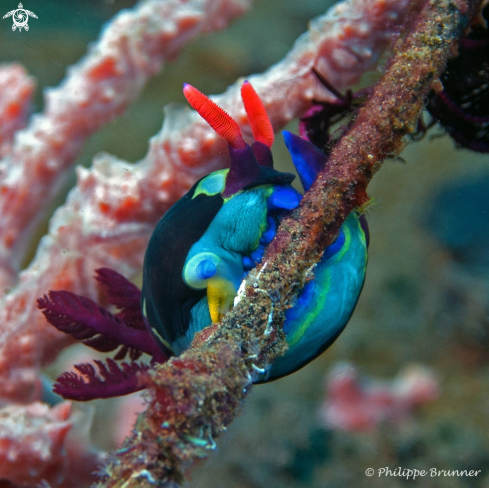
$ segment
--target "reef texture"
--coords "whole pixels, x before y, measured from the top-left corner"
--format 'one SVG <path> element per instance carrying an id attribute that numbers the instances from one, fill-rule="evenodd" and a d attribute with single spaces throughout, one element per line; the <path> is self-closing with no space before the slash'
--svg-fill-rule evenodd
<path id="1" fill-rule="evenodd" d="M 435 400 L 439 397 L 440 389 L 436 375 L 429 368 L 413 364 L 408 365 L 400 372 L 396 378 L 389 382 L 370 378 L 360 378 L 354 365 L 341 363 L 335 366 L 329 373 L 325 400 L 319 411 L 320 423 L 327 429 L 355 431 L 362 431 L 373 430 L 379 423 L 392 422 L 397 423 L 406 422 L 417 408 L 424 404 Z"/>
<path id="2" fill-rule="evenodd" d="M 70 402 L 64 402 L 53 407 L 37 402 L 25 406 L 13 404 L 0 409 L 0 483 L 9 480 L 12 486 L 34 486 L 42 480 L 53 486 L 68 488 L 89 482 L 91 472 L 102 459 L 95 451 L 91 452 L 85 443 L 75 436 L 70 436 L 70 431 L 74 422 Z"/>
<path id="3" fill-rule="evenodd" d="M 1 122 L 0 129 L 0 157 L 9 153 L 12 149 L 11 145 L 14 137 L 15 132 L 25 127 L 30 112 L 32 96 L 35 88 L 34 80 L 28 75 L 23 67 L 18 64 L 8 64 L 6 65 L 0 65 L 0 118 Z"/>

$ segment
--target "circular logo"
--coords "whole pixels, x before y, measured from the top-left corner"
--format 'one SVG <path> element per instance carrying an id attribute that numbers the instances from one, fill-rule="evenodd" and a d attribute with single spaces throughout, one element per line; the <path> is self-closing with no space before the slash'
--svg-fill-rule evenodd
<path id="1" fill-rule="evenodd" d="M 375 472 L 373 468 L 367 468 L 365 472 L 366 475 L 370 477 L 374 475 L 374 471 Z"/>
<path id="2" fill-rule="evenodd" d="M 18 8 L 20 9 L 15 10 L 15 11 L 13 15 L 13 22 L 15 26 L 16 27 L 20 29 L 25 27 L 27 31 L 28 29 L 27 25 L 28 21 L 28 16 L 27 12 L 23 9 Z"/>
<path id="3" fill-rule="evenodd" d="M 9 12 L 3 16 L 4 19 L 11 16 L 13 21 L 12 30 L 14 31 L 19 28 L 19 33 L 24 27 L 25 31 L 29 31 L 28 21 L 29 17 L 38 18 L 36 14 L 28 10 L 23 8 L 23 4 L 19 3 L 18 8 Z"/>

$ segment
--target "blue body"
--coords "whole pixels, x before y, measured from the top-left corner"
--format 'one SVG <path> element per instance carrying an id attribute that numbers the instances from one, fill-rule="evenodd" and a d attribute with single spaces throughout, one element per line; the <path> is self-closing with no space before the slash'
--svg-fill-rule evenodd
<path id="1" fill-rule="evenodd" d="M 172 241 L 166 240 L 161 244 L 161 231 L 156 230 L 149 245 L 145 260 L 143 287 L 143 310 L 156 340 L 162 343 L 178 355 L 189 347 L 196 332 L 218 320 L 212 320 L 210 311 L 208 289 L 210 281 L 216 282 L 222 300 L 217 300 L 220 305 L 219 318 L 230 309 L 241 282 L 246 277 L 249 267 L 245 264 L 254 258 L 259 262 L 264 251 L 264 246 L 270 242 L 274 235 L 280 211 L 268 202 L 272 196 L 285 190 L 291 199 L 297 192 L 289 186 L 261 185 L 223 200 L 222 204 L 198 239 L 190 246 L 180 266 L 181 286 L 187 287 L 197 297 L 191 302 L 185 322 L 176 327 L 177 318 L 173 317 L 171 322 L 163 325 L 148 314 L 149 302 L 153 305 L 155 300 L 167 303 L 162 294 L 168 294 L 168 288 L 162 288 L 159 299 L 154 293 L 159 288 L 149 289 L 148 284 L 159 279 L 166 283 L 172 274 L 161 267 L 165 256 L 177 255 L 178 249 L 172 249 Z M 289 348 L 286 354 L 275 361 L 268 372 L 260 377 L 258 381 L 269 381 L 294 372 L 319 355 L 332 344 L 347 324 L 354 309 L 364 282 L 367 260 L 367 242 L 357 212 L 352 212 L 346 220 L 336 241 L 326 249 L 323 258 L 312 271 L 314 279 L 307 284 L 292 308 L 287 311 L 284 327 Z M 196 198 L 215 198 L 216 194 L 197 194 L 193 191 L 190 206 L 194 207 L 191 213 L 198 213 L 201 208 L 208 208 Z M 209 263 L 216 270 L 209 279 L 202 270 L 201 262 Z M 168 259 L 167 263 L 172 269 L 179 261 L 175 259 Z M 167 333 L 171 329 L 180 331 L 176 334 Z"/>
<path id="2" fill-rule="evenodd" d="M 167 213 L 158 224 L 151 238 L 145 255 L 141 306 L 147 327 L 160 346 L 179 354 L 189 347 L 196 332 L 220 320 L 232 308 L 239 286 L 249 271 L 261 262 L 267 246 L 275 236 L 276 230 L 284 213 L 298 206 L 302 197 L 290 184 L 295 175 L 274 171 L 272 155 L 269 146 L 257 140 L 250 146 L 232 136 L 233 146 L 229 146 L 231 169 L 217 171 L 201 179 Z M 364 282 L 367 260 L 367 227 L 355 210 L 347 217 L 335 241 L 325 249 L 322 259 L 311 271 L 311 278 L 286 314 L 284 330 L 289 348 L 285 355 L 277 360 L 255 380 L 261 382 L 272 380 L 294 372 L 315 358 L 332 344 L 347 324 L 355 307 Z M 285 142 L 306 191 L 327 162 L 327 156 L 310 142 L 284 130 Z M 209 116 L 215 122 L 230 116 L 221 113 L 220 119 L 213 118 L 213 107 Z M 248 116 L 253 118 L 253 113 L 247 109 Z"/>
<path id="3" fill-rule="evenodd" d="M 296 371 L 327 349 L 341 333 L 352 315 L 363 285 L 367 262 L 367 244 L 365 235 L 356 212 L 352 212 L 346 220 L 336 241 L 326 249 L 322 259 L 314 269 L 314 279 L 305 286 L 293 307 L 286 312 L 284 330 L 289 348 L 284 356 L 280 357 L 272 364 L 270 369 L 262 378 L 268 380 L 272 380 Z"/>

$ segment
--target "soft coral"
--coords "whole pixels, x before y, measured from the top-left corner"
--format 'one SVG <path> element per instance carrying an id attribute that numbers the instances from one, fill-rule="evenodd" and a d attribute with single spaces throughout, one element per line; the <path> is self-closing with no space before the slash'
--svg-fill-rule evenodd
<path id="1" fill-rule="evenodd" d="M 74 366 L 81 376 L 71 372 L 62 373 L 54 386 L 54 391 L 65 398 L 82 401 L 128 394 L 145 388 L 145 383 L 138 377 L 138 373 L 148 370 L 148 365 L 136 362 L 143 352 L 149 354 L 154 362 L 163 363 L 172 355 L 170 351 L 162 351 L 154 341 L 146 328 L 140 305 L 140 290 L 122 275 L 108 268 L 98 268 L 96 279 L 106 288 L 108 302 L 120 310 L 117 314 L 113 314 L 90 299 L 67 291 L 51 291 L 38 300 L 38 306 L 42 311 L 49 323 L 61 331 L 71 335 L 85 344 L 101 352 L 111 352 L 121 347 L 113 359 L 107 358 L 105 364 L 101 361 L 95 361 L 99 372 L 88 362 Z M 123 360 L 128 353 L 131 362 L 118 365 L 115 360 Z"/>

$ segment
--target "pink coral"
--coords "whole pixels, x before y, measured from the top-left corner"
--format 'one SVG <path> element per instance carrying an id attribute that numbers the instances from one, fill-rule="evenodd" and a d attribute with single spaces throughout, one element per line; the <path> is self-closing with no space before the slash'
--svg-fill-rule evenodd
<path id="1" fill-rule="evenodd" d="M 327 397 L 319 412 L 320 421 L 325 427 L 341 430 L 361 431 L 374 429 L 380 422 L 398 422 L 407 419 L 418 406 L 436 400 L 439 395 L 439 385 L 435 375 L 429 368 L 416 365 L 409 365 L 393 380 L 388 382 L 375 379 L 360 380 L 355 366 L 347 364 L 340 364 L 333 368 L 329 375 L 327 383 Z"/>
<path id="2" fill-rule="evenodd" d="M 35 86 L 34 80 L 29 76 L 23 67 L 15 63 L 14 64 L 0 65 L 0 119 L 2 123 L 0 125 L 0 157 L 2 157 L 11 151 L 11 146 L 15 132 L 26 126 L 31 107 L 31 101 Z"/>
<path id="3" fill-rule="evenodd" d="M 197 35 L 221 28 L 246 9 L 247 2 L 232 0 L 183 1 L 179 0 L 162 1 L 152 0 L 120 13 L 104 31 L 99 41 L 79 63 L 71 68 L 66 78 L 59 87 L 46 92 L 46 108 L 44 113 L 33 117 L 28 127 L 18 134 L 11 150 L 0 163 L 1 182 L 0 187 L 0 257 L 1 262 L 9 260 L 14 271 L 17 270 L 34 223 L 38 221 L 41 208 L 56 195 L 63 176 L 73 163 L 88 136 L 121 113 L 141 91 L 149 77 L 157 73 L 165 60 L 172 59 L 186 42 Z M 2 289 L 16 280 L 14 274 L 8 282 L 5 275 Z"/>
<path id="4" fill-rule="evenodd" d="M 79 440 L 72 436 L 67 442 L 67 437 L 73 425 L 70 402 L 64 402 L 51 408 L 44 404 L 36 402 L 27 406 L 13 405 L 0 409 L 0 478 L 8 479 L 14 483 L 24 486 L 34 486 L 44 480 L 54 487 L 64 487 L 75 486 L 83 481 L 87 482 L 99 459 L 95 453 L 88 453 L 86 444 L 79 444 Z M 81 477 L 74 482 L 74 473 Z M 83 465 L 83 470 L 79 472 L 79 465 Z"/>

